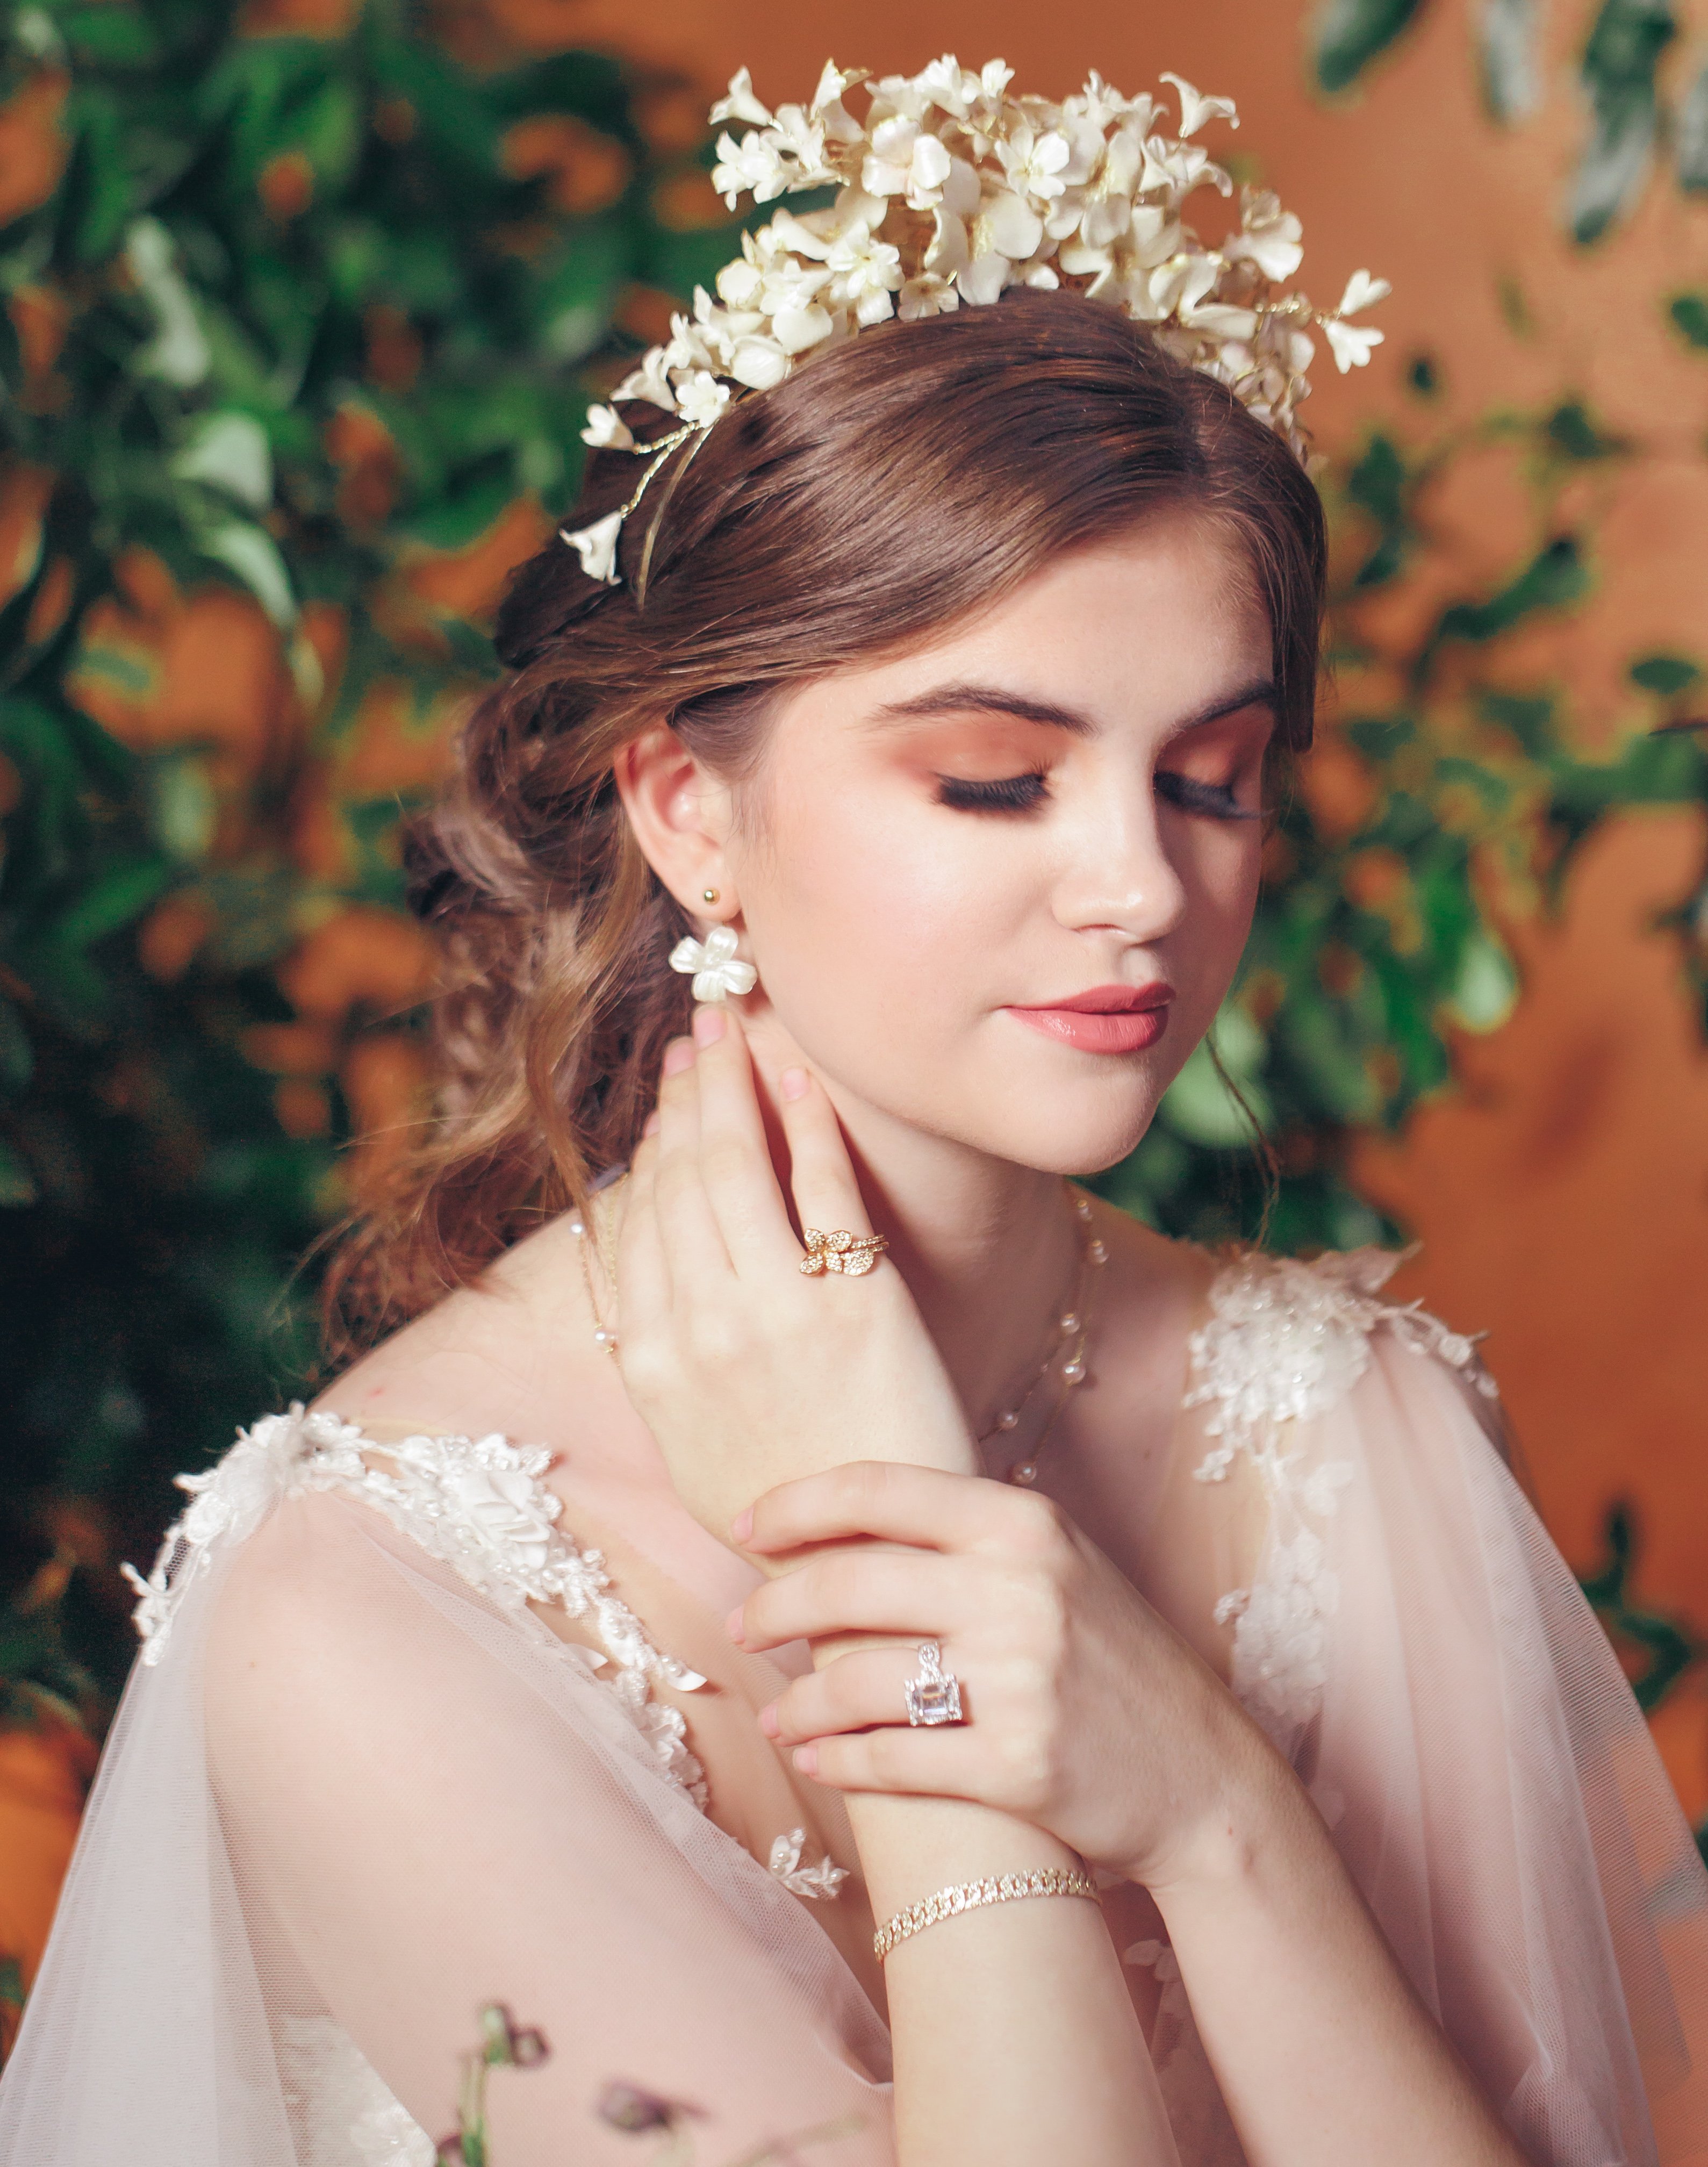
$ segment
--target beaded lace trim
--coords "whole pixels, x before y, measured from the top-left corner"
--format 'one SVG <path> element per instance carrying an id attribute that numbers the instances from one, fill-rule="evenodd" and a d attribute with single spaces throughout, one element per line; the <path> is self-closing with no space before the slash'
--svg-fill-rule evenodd
<path id="1" fill-rule="evenodd" d="M 708 1799 L 703 1768 L 688 1748 L 682 1712 L 652 1697 L 655 1679 L 687 1693 L 705 1685 L 705 1677 L 653 1647 L 634 1613 L 613 1592 L 601 1552 L 578 1550 L 556 1526 L 563 1502 L 540 1481 L 554 1456 L 545 1449 L 523 1452 L 500 1437 L 413 1436 L 395 1445 L 377 1445 L 331 1412 L 308 1413 L 300 1403 L 252 1425 L 210 1471 L 176 1478 L 194 1502 L 166 1534 L 157 1560 L 146 1581 L 130 1566 L 123 1568 L 140 1597 L 135 1614 L 145 1665 L 161 1661 L 178 1608 L 220 1544 L 247 1539 L 279 1502 L 312 1492 L 340 1491 L 377 1507 L 402 1533 L 502 1608 L 519 1613 L 530 1600 L 560 1606 L 570 1619 L 591 1618 L 605 1654 L 574 1651 L 593 1663 L 650 1746 L 662 1771 L 704 1810 Z M 370 1466 L 365 1455 L 379 1453 L 392 1464 L 389 1472 Z"/>
<path id="2" fill-rule="evenodd" d="M 1326 1678 L 1327 1624 L 1339 1602 L 1336 1576 L 1326 1566 L 1324 1541 L 1310 1523 L 1336 1513 L 1339 1491 L 1355 1477 L 1351 1461 L 1329 1460 L 1303 1471 L 1302 1452 L 1285 1449 L 1289 1425 L 1325 1413 L 1349 1395 L 1369 1366 L 1371 1333 L 1385 1327 L 1412 1354 L 1440 1359 L 1485 1397 L 1497 1397 L 1497 1387 L 1480 1363 L 1475 1338 L 1453 1333 L 1415 1303 L 1401 1306 L 1376 1298 L 1403 1257 L 1370 1248 L 1305 1262 L 1247 1253 L 1223 1268 L 1210 1289 L 1211 1318 L 1188 1343 L 1192 1379 L 1185 1407 L 1213 1406 L 1204 1428 L 1215 1444 L 1194 1473 L 1201 1482 L 1222 1481 L 1242 1453 L 1260 1472 L 1276 1516 L 1266 1571 L 1250 1587 L 1228 1591 L 1214 1607 L 1217 1623 L 1235 1620 L 1231 1683 L 1241 1703 L 1284 1751 L 1318 1710 Z"/>

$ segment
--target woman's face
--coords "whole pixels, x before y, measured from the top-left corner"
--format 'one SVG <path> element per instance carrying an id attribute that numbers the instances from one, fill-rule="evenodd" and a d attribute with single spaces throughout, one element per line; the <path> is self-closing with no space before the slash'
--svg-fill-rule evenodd
<path id="1" fill-rule="evenodd" d="M 793 1043 L 845 1107 L 851 1095 L 880 1114 L 1011 1162 L 1074 1174 L 1106 1168 L 1132 1149 L 1228 989 L 1250 925 L 1259 876 L 1262 769 L 1274 719 L 1270 629 L 1235 544 L 1207 522 L 1175 514 L 1044 571 L 968 628 L 894 660 L 816 681 L 787 700 L 723 852 L 761 988 L 744 1004 L 763 1052 L 774 1036 Z"/>

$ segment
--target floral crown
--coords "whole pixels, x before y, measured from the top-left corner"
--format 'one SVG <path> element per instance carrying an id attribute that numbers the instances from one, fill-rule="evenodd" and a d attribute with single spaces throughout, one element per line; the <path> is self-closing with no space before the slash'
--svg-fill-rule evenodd
<path id="1" fill-rule="evenodd" d="M 674 451 L 688 446 L 679 474 L 735 396 L 776 385 L 811 351 L 897 315 L 905 321 L 995 301 L 1010 285 L 1079 290 L 1149 326 L 1166 350 L 1223 383 L 1305 459 L 1308 448 L 1297 419 L 1319 326 L 1342 372 L 1365 363 L 1383 333 L 1346 321 L 1389 293 L 1387 282 L 1356 270 L 1332 312 L 1281 289 L 1302 260 L 1301 222 L 1266 189 L 1243 188 L 1238 232 L 1207 248 L 1182 217 L 1187 198 L 1206 185 L 1231 196 L 1233 181 L 1191 138 L 1212 119 L 1239 125 L 1234 105 L 1166 73 L 1180 99 L 1179 135 L 1164 132 L 1156 99 L 1122 97 L 1094 72 L 1082 92 L 1060 103 L 1007 94 L 1012 71 L 998 61 L 973 73 L 947 56 L 915 76 L 873 80 L 863 121 L 848 113 L 843 96 L 867 76 L 827 63 L 811 103 L 766 109 L 741 69 L 709 117 L 747 128 L 719 135 L 713 180 L 729 207 L 835 186 L 831 206 L 800 215 L 781 209 L 716 276 L 717 299 L 698 289 L 692 314 L 674 316 L 670 342 L 652 348 L 613 395 L 677 416 L 674 430 L 639 440 L 613 405 L 593 405 L 582 437 L 593 448 L 633 452 L 650 463 L 625 504 L 586 527 L 562 532 L 589 576 L 617 585 L 620 531 Z M 652 535 L 636 581 L 643 595 Z"/>

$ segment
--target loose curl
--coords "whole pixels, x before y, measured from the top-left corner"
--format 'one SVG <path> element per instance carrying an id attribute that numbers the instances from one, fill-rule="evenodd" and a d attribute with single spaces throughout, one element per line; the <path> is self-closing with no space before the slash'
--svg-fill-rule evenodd
<path id="1" fill-rule="evenodd" d="M 617 752 L 642 730 L 665 723 L 710 771 L 740 784 L 757 768 L 772 707 L 789 687 L 920 644 L 978 614 L 1064 553 L 1112 538 L 1167 511 L 1200 512 L 1233 536 L 1271 627 L 1281 747 L 1309 744 L 1318 669 L 1325 552 L 1320 501 L 1292 452 L 1220 385 L 1177 361 L 1121 313 L 1077 295 L 1017 289 L 995 305 L 880 326 L 817 354 L 776 387 L 733 405 L 676 475 L 662 474 L 621 538 L 622 586 L 595 584 L 562 543 L 552 543 L 515 573 L 497 622 L 496 649 L 512 673 L 478 704 L 460 732 L 450 785 L 406 846 L 412 906 L 439 939 L 445 972 L 432 1020 L 440 1081 L 436 1113 L 385 1199 L 347 1232 L 332 1257 L 326 1291 L 328 1355 L 347 1357 L 471 1280 L 522 1235 L 568 1205 L 585 1209 L 594 1177 L 629 1158 L 651 1105 L 665 1043 L 687 1026 L 692 996 L 666 959 L 692 922 L 641 856 L 613 779 Z M 631 453 L 596 453 L 571 524 L 589 522 L 624 500 L 638 472 Z M 644 607 L 629 585 L 655 526 Z"/>

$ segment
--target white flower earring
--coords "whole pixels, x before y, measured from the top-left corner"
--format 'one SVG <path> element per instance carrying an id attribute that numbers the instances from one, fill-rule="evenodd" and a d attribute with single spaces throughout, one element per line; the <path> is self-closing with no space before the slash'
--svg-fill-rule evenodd
<path id="1" fill-rule="evenodd" d="M 738 935 L 728 924 L 719 924 L 711 930 L 703 943 L 689 935 L 680 941 L 669 956 L 670 967 L 676 972 L 692 975 L 692 995 L 698 1003 L 723 1003 L 729 995 L 741 996 L 751 991 L 758 981 L 756 967 L 736 956 Z"/>

